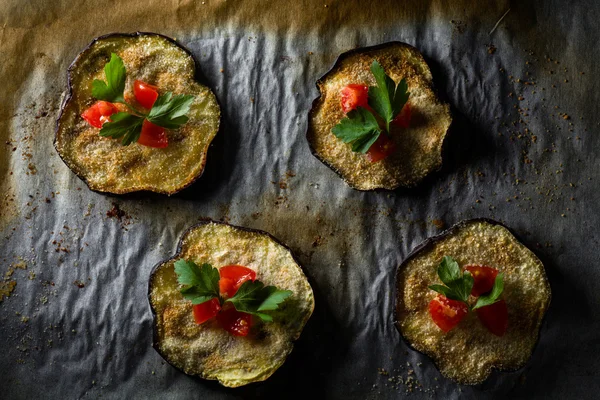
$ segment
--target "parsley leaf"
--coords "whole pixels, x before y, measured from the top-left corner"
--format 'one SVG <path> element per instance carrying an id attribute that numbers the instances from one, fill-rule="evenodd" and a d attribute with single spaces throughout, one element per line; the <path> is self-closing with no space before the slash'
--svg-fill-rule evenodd
<path id="1" fill-rule="evenodd" d="M 111 121 L 104 124 L 99 134 L 104 137 L 118 138 L 122 138 L 122 145 L 128 145 L 138 140 L 140 135 L 144 118 L 124 112 L 119 112 L 111 116 Z"/>
<path id="2" fill-rule="evenodd" d="M 442 285 L 430 285 L 428 288 L 437 292 L 440 293 L 446 297 L 450 299 L 457 300 L 461 300 L 456 298 L 455 297 L 454 292 L 449 287 Z"/>
<path id="3" fill-rule="evenodd" d="M 451 257 L 445 256 L 438 267 L 438 275 L 443 283 L 449 286 L 454 281 L 460 279 L 461 276 L 459 264 Z"/>
<path id="4" fill-rule="evenodd" d="M 487 295 L 483 295 L 478 298 L 476 303 L 472 310 L 493 304 L 500 300 L 500 295 L 502 294 L 504 286 L 503 278 L 503 274 L 501 273 L 496 276 L 492 290 Z"/>
<path id="5" fill-rule="evenodd" d="M 111 117 L 112 122 L 104 124 L 100 132 L 101 137 L 122 138 L 122 145 L 128 145 L 138 140 L 141 133 L 144 118 L 157 125 L 167 129 L 176 129 L 187 122 L 189 118 L 187 115 L 195 96 L 187 95 L 178 95 L 174 96 L 169 92 L 158 97 L 149 113 L 140 112 L 127 103 L 124 98 L 124 92 L 126 80 L 126 69 L 122 59 L 117 55 L 111 52 L 111 58 L 104 68 L 106 82 L 97 79 L 92 82 L 92 96 L 99 100 L 122 103 L 126 104 L 131 112 L 118 113 Z"/>
<path id="6" fill-rule="evenodd" d="M 173 96 L 171 92 L 169 92 L 159 96 L 153 106 L 147 118 L 151 122 L 162 127 L 169 129 L 176 129 L 187 122 L 189 118 L 186 115 L 189 111 L 194 99 L 194 96 L 188 95 L 177 95 Z"/>
<path id="7" fill-rule="evenodd" d="M 209 264 L 205 263 L 198 267 L 194 262 L 183 260 L 178 260 L 175 264 L 175 272 L 177 276 L 179 284 L 187 286 L 180 291 L 186 299 L 190 300 L 194 305 L 201 304 L 214 298 L 219 298 L 219 281 L 220 277 L 218 269 L 214 268 Z"/>
<path id="8" fill-rule="evenodd" d="M 472 290 L 474 283 L 474 279 L 469 271 L 465 271 L 461 279 L 454 281 L 452 285 L 450 286 L 465 303 L 468 299 Z"/>
<path id="9" fill-rule="evenodd" d="M 369 106 L 373 108 L 386 122 L 387 133 L 389 130 L 389 125 L 400 112 L 406 103 L 410 94 L 407 90 L 408 88 L 405 78 L 398 85 L 386 74 L 384 69 L 377 60 L 374 60 L 370 68 L 377 82 L 377 86 L 370 86 L 368 96 Z"/>
<path id="10" fill-rule="evenodd" d="M 280 290 L 273 286 L 265 286 L 261 281 L 245 281 L 234 296 L 226 300 L 226 302 L 231 302 L 238 311 L 250 314 L 257 316 L 266 322 L 271 322 L 273 317 L 260 311 L 268 311 L 277 309 L 281 303 L 293 293 L 288 290 Z"/>
<path id="11" fill-rule="evenodd" d="M 126 75 L 126 70 L 122 59 L 117 55 L 111 52 L 111 59 L 104 67 L 106 82 L 97 79 L 92 82 L 92 96 L 99 100 L 103 100 L 111 102 L 125 102 L 123 95 L 125 87 Z"/>
<path id="12" fill-rule="evenodd" d="M 461 274 L 460 268 L 457 262 L 451 257 L 445 255 L 438 267 L 437 272 L 440 279 L 446 286 L 438 285 L 433 285 L 429 286 L 430 289 L 442 294 L 450 299 L 461 301 L 467 303 L 470 294 L 474 283 L 474 279 L 468 271 Z"/>
<path id="13" fill-rule="evenodd" d="M 349 112 L 346 117 L 341 120 L 339 124 L 332 129 L 333 134 L 345 143 L 351 143 L 353 151 L 362 153 L 366 153 L 371 146 L 379 137 L 381 130 L 375 116 L 365 108 L 360 107 Z"/>

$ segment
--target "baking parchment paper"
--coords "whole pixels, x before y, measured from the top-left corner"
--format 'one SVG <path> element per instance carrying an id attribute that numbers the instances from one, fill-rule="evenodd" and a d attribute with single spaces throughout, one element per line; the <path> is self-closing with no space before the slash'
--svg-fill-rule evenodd
<path id="1" fill-rule="evenodd" d="M 12 292 L 0 302 L 0 397 L 8 399 L 43 398 L 357 398 L 594 398 L 600 388 L 600 279 L 598 237 L 599 122 L 598 3 L 590 1 L 413 2 L 275 1 L 34 1 L 4 0 L 0 6 L 0 173 L 1 177 L 0 236 L 2 293 Z M 79 52 L 98 34 L 152 30 L 176 38 L 196 55 L 202 81 L 214 89 L 222 107 L 222 128 L 211 149 L 205 174 L 194 186 L 173 197 L 146 194 L 117 197 L 91 192 L 60 160 L 52 145 L 59 103 L 66 89 L 66 68 Z M 291 246 L 305 268 L 316 295 L 316 310 L 284 366 L 264 383 L 233 390 L 183 374 L 165 363 L 151 347 L 151 315 L 146 296 L 148 276 L 154 264 L 172 255 L 182 232 L 195 222 L 206 217 L 268 231 Z M 497 373 L 477 387 L 460 386 L 440 376 L 430 359 L 406 347 L 393 324 L 394 278 L 397 265 L 422 240 L 461 220 L 484 216 L 505 222 L 544 260 L 554 295 L 535 352 L 526 367 L 514 373 Z M 341 179 L 310 154 L 305 138 L 308 110 L 317 93 L 314 81 L 328 70 L 341 51 L 393 40 L 404 41 L 420 49 L 430 64 L 440 95 L 452 105 L 455 122 L 447 143 L 443 169 L 412 190 L 363 193 L 350 189 Z M 490 35 L 497 21 L 509 9 L 508 14 Z"/>

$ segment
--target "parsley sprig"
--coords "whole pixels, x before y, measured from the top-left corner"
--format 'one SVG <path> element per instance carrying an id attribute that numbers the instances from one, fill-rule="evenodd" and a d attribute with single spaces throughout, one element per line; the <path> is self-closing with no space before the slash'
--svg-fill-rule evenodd
<path id="1" fill-rule="evenodd" d="M 99 100 L 103 100 L 111 102 L 116 102 L 125 103 L 123 94 L 125 89 L 126 71 L 123 61 L 118 55 L 111 53 L 111 58 L 104 68 L 105 75 L 107 82 L 95 79 L 92 84 L 92 96 Z"/>
<path id="2" fill-rule="evenodd" d="M 125 104 L 129 112 L 120 112 L 111 116 L 111 121 L 104 124 L 100 132 L 100 136 L 121 139 L 122 145 L 128 145 L 139 140 L 144 120 L 146 119 L 154 124 L 167 129 L 176 129 L 185 124 L 189 119 L 187 115 L 195 96 L 187 95 L 174 95 L 170 91 L 158 97 L 149 113 L 142 112 L 126 102 L 124 98 L 124 93 L 126 78 L 126 69 L 122 59 L 117 55 L 111 52 L 111 58 L 104 68 L 106 81 L 95 79 L 92 83 L 92 96 L 99 100 Z"/>
<path id="3" fill-rule="evenodd" d="M 377 85 L 368 87 L 368 103 L 375 114 L 366 108 L 360 107 L 350 111 L 332 130 L 333 134 L 345 143 L 351 143 L 352 151 L 364 154 L 379 137 L 384 130 L 380 127 L 377 116 L 385 122 L 385 133 L 389 135 L 391 122 L 400 114 L 409 97 L 408 86 L 404 78 L 397 85 L 386 73 L 378 61 L 374 59 L 370 69 L 375 78 Z"/>
<path id="4" fill-rule="evenodd" d="M 175 262 L 175 271 L 179 284 L 184 286 L 180 291 L 185 298 L 191 301 L 194 305 L 201 304 L 214 298 L 219 299 L 220 304 L 231 303 L 237 311 L 254 315 L 266 322 L 271 322 L 273 319 L 271 315 L 264 313 L 275 309 L 293 293 L 288 290 L 281 290 L 273 286 L 266 286 L 258 280 L 244 282 L 233 297 L 223 299 L 219 292 L 219 270 L 206 263 L 199 266 L 193 262 L 181 259 Z"/>
<path id="5" fill-rule="evenodd" d="M 474 284 L 474 279 L 468 270 L 461 273 L 458 263 L 451 257 L 445 255 L 438 267 L 437 272 L 440 279 L 445 285 L 432 285 L 428 288 L 442 294 L 450 299 L 464 302 L 472 310 L 493 304 L 499 300 L 504 288 L 503 277 L 502 272 L 496 276 L 492 290 L 488 293 L 477 298 L 475 305 L 471 306 L 468 301 L 468 299 Z"/>

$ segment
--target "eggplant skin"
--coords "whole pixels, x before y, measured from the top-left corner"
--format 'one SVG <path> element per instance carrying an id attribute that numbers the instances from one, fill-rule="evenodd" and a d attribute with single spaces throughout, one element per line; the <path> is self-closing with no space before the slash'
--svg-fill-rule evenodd
<path id="1" fill-rule="evenodd" d="M 109 34 L 96 39 L 75 58 L 68 71 L 68 94 L 63 102 L 57 124 L 54 145 L 64 163 L 94 191 L 118 194 L 147 191 L 171 195 L 190 185 L 202 175 L 205 165 L 209 146 L 219 129 L 220 121 L 220 109 L 216 98 L 210 89 L 195 81 L 196 63 L 190 52 L 168 37 L 153 33 L 136 32 L 131 34 Z M 115 53 L 123 59 L 127 72 L 125 91 L 126 98 L 133 98 L 133 81 L 138 79 L 157 86 L 160 93 L 187 94 L 195 96 L 186 124 L 175 130 L 167 130 L 169 145 L 164 149 L 152 148 L 135 143 L 124 147 L 119 140 L 99 136 L 99 129 L 90 126 L 81 116 L 82 112 L 96 101 L 92 97 L 92 83 L 94 79 L 105 80 L 104 67 L 109 60 L 111 53 Z"/>
<path id="2" fill-rule="evenodd" d="M 217 380 L 225 387 L 238 387 L 254 382 L 264 381 L 280 367 L 293 349 L 293 343 L 300 335 L 304 326 L 314 311 L 314 297 L 312 289 L 298 262 L 287 247 L 268 233 L 212 221 L 206 221 L 191 228 L 183 235 L 175 256 L 155 266 L 149 280 L 148 297 L 153 316 L 153 346 L 168 363 L 187 374 L 210 380 Z M 227 265 L 238 264 L 255 270 L 258 279 L 266 285 L 273 285 L 294 292 L 277 310 L 271 312 L 274 322 L 263 323 L 255 317 L 250 334 L 246 337 L 233 336 L 219 326 L 214 319 L 200 325 L 196 324 L 193 317 L 192 304 L 181 295 L 174 270 L 174 262 L 180 259 L 192 260 L 198 264 L 207 262 L 217 268 Z"/>
<path id="3" fill-rule="evenodd" d="M 379 189 L 393 190 L 399 187 L 414 187 L 429 174 L 441 168 L 443 143 L 452 121 L 449 106 L 439 100 L 433 88 L 432 76 L 429 67 L 418 50 L 407 44 L 399 42 L 388 42 L 380 45 L 355 49 L 340 55 L 331 70 L 316 82 L 320 95 L 313 103 L 309 116 L 308 128 L 306 137 L 313 155 L 333 170 L 352 188 L 364 191 Z M 374 60 L 378 60 L 390 77 L 397 83 L 404 77 L 407 82 L 410 94 L 409 100 L 412 116 L 410 127 L 405 129 L 391 126 L 391 137 L 398 149 L 384 160 L 374 163 L 369 162 L 363 154 L 353 152 L 349 144 L 345 144 L 330 131 L 345 115 L 340 104 L 342 88 L 349 84 L 364 84 L 372 86 L 377 84 L 369 68 Z"/>
<path id="4" fill-rule="evenodd" d="M 475 219 L 461 222 L 439 235 L 428 239 L 414 250 L 398 268 L 396 280 L 395 324 L 401 335 L 410 347 L 431 357 L 442 375 L 459 383 L 471 385 L 482 383 L 490 374 L 492 370 L 513 371 L 523 367 L 529 359 L 538 340 L 540 328 L 551 299 L 551 290 L 542 262 L 505 227 L 500 223 L 486 219 Z M 461 268 L 469 264 L 481 264 L 496 268 L 504 274 L 504 290 L 503 297 L 507 304 L 509 319 L 507 331 L 502 338 L 491 334 L 471 311 L 451 332 L 445 333 L 435 325 L 428 312 L 428 303 L 438 294 L 427 287 L 432 284 L 440 284 L 436 269 L 443 256 L 450 256 L 456 259 Z"/>

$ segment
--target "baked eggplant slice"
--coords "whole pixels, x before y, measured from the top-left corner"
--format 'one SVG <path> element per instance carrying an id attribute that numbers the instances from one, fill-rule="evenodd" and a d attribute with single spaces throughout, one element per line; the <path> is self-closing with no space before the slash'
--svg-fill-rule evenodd
<path id="1" fill-rule="evenodd" d="M 110 34 L 96 39 L 73 61 L 68 71 L 69 92 L 62 105 L 55 137 L 55 148 L 68 167 L 94 191 L 118 194 L 140 191 L 149 191 L 171 195 L 190 185 L 201 176 L 205 166 L 208 148 L 220 126 L 220 109 L 213 91 L 195 81 L 195 61 L 191 53 L 169 38 L 158 34 L 137 32 L 132 34 Z M 154 148 L 135 143 L 125 146 L 120 141 L 99 135 L 99 129 L 89 125 L 81 116 L 95 101 L 92 97 L 92 84 L 95 79 L 105 80 L 104 68 L 111 58 L 112 52 L 121 58 L 127 71 L 124 98 L 132 98 L 134 81 L 139 80 L 155 85 L 160 93 L 184 94 L 195 96 L 188 115 L 189 120 L 179 128 L 167 130 L 168 146 L 164 148 Z"/>
<path id="2" fill-rule="evenodd" d="M 267 233 L 209 221 L 191 228 L 184 234 L 174 257 L 157 265 L 152 272 L 149 283 L 149 301 L 154 317 L 154 347 L 168 363 L 188 374 L 211 380 L 218 380 L 223 386 L 236 387 L 264 380 L 273 374 L 284 362 L 314 309 L 314 298 L 312 289 L 300 266 L 287 247 Z M 234 336 L 223 329 L 213 319 L 199 325 L 194 320 L 191 302 L 182 297 L 174 266 L 176 261 L 181 259 L 193 261 L 198 264 L 208 263 L 216 267 L 231 265 L 242 265 L 255 271 L 256 277 L 265 284 L 292 291 L 292 295 L 276 310 L 272 312 L 273 322 L 258 323 L 252 327 L 252 334 L 245 337 Z"/>
<path id="3" fill-rule="evenodd" d="M 442 375 L 459 383 L 472 385 L 483 382 L 490 374 L 493 368 L 506 371 L 520 369 L 530 357 L 537 341 L 543 317 L 550 303 L 551 291 L 543 265 L 533 252 L 519 242 L 507 228 L 496 222 L 482 219 L 461 222 L 438 236 L 432 237 L 416 248 L 398 268 L 395 317 L 396 325 L 402 336 L 410 346 L 432 358 Z M 508 311 L 508 324 L 504 336 L 496 336 L 486 329 L 474 312 L 469 312 L 456 327 L 446 333 L 435 324 L 430 315 L 428 305 L 437 295 L 429 286 L 440 282 L 436 273 L 436 268 L 444 256 L 452 256 L 462 268 L 466 265 L 486 265 L 496 269 L 505 276 L 503 297 Z"/>
<path id="4" fill-rule="evenodd" d="M 442 164 L 442 146 L 452 120 L 448 105 L 441 102 L 434 91 L 431 72 L 422 55 L 412 46 L 399 42 L 391 42 L 376 46 L 357 49 L 344 53 L 338 58 L 332 69 L 317 81 L 320 96 L 315 100 L 309 115 L 307 138 L 312 154 L 341 176 L 344 181 L 354 188 L 360 190 L 386 189 L 391 190 L 401 187 L 413 187 L 430 173 L 440 168 Z M 397 150 L 380 162 L 372 162 L 359 152 L 352 151 L 352 147 L 335 136 L 332 130 L 344 118 L 344 111 L 341 105 L 342 89 L 349 85 L 375 85 L 376 81 L 369 68 L 376 59 L 384 69 L 386 73 L 397 85 L 402 79 L 406 80 L 410 94 L 408 102 L 412 116 L 408 127 L 391 127 L 389 134 Z"/>

